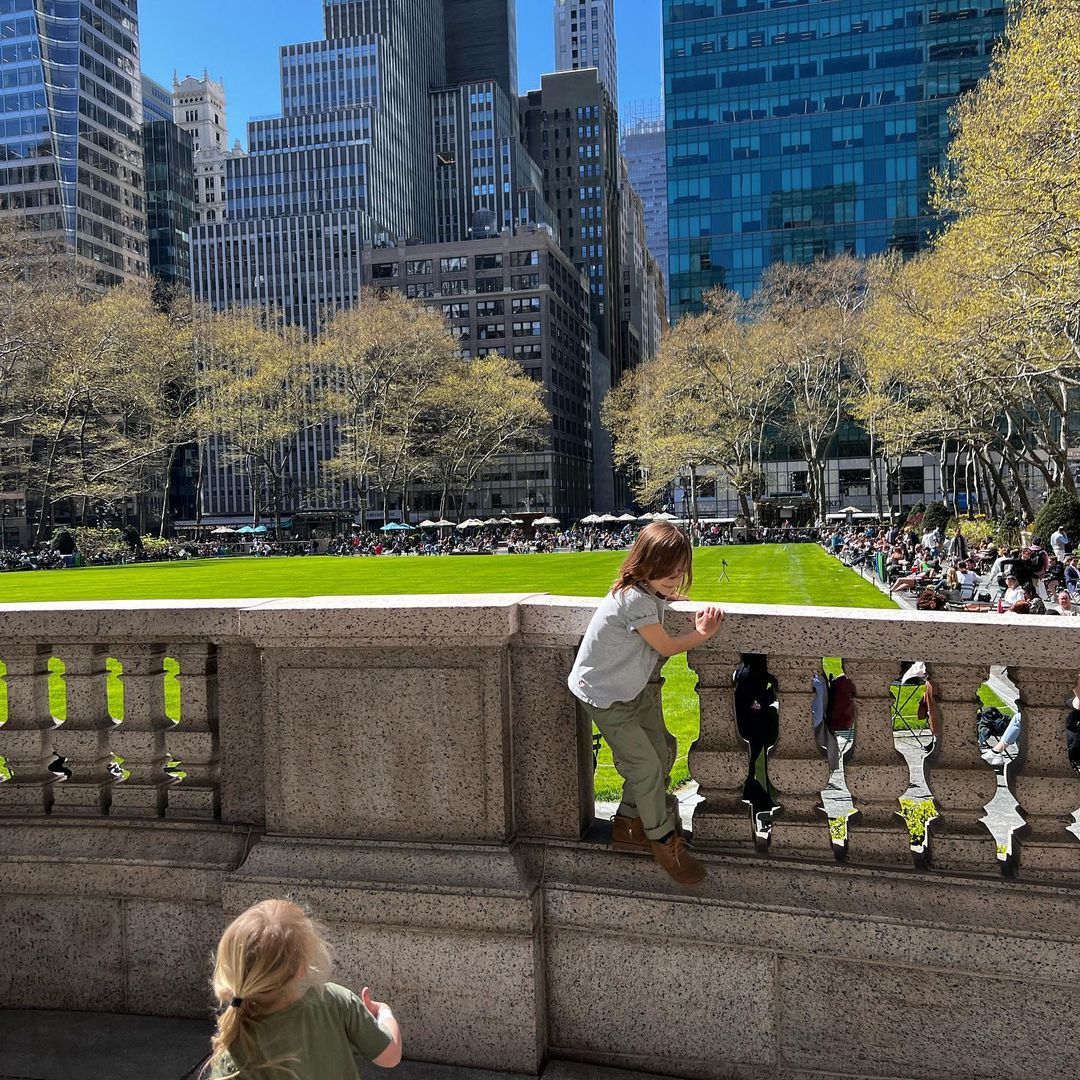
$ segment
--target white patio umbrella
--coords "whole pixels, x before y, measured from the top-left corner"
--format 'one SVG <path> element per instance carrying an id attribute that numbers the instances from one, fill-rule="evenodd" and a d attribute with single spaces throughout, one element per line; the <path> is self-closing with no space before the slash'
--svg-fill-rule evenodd
<path id="1" fill-rule="evenodd" d="M 539 526 L 548 526 L 559 525 L 560 523 L 559 519 L 551 516 L 546 516 L 535 520 L 532 525 Z"/>
<path id="2" fill-rule="evenodd" d="M 674 521 L 678 520 L 675 515 L 665 512 L 660 512 L 653 515 L 653 520 Z"/>
<path id="3" fill-rule="evenodd" d="M 502 518 L 498 519 L 497 524 L 502 525 L 511 525 L 516 523 L 507 517 Z"/>
<path id="4" fill-rule="evenodd" d="M 596 524 L 601 522 L 602 519 L 598 514 L 592 513 L 581 519 L 581 524 Z"/>
<path id="5" fill-rule="evenodd" d="M 454 523 L 445 519 L 440 519 L 436 521 L 431 523 L 432 526 L 437 528 L 454 527 Z"/>
<path id="6" fill-rule="evenodd" d="M 599 520 L 603 523 L 612 523 L 617 522 L 621 519 L 609 513 L 605 514 L 600 516 Z"/>
<path id="7" fill-rule="evenodd" d="M 471 528 L 483 526 L 483 522 L 475 518 L 469 518 L 459 523 L 456 528 L 461 530 Z"/>
<path id="8" fill-rule="evenodd" d="M 221 526 L 211 530 L 210 535 L 231 535 L 237 531 L 233 528 Z"/>
<path id="9" fill-rule="evenodd" d="M 639 516 L 637 520 L 650 521 L 655 519 L 656 515 L 654 512 L 646 512 Z"/>
<path id="10" fill-rule="evenodd" d="M 633 514 L 625 513 L 619 516 L 616 520 L 623 522 L 635 522 L 637 519 Z"/>
<path id="11" fill-rule="evenodd" d="M 500 523 L 498 519 L 492 517 L 482 522 L 483 525 L 486 526 L 498 525 Z"/>
<path id="12" fill-rule="evenodd" d="M 425 519 L 419 523 L 419 528 L 426 528 L 435 527 L 437 523 L 429 519 Z"/>

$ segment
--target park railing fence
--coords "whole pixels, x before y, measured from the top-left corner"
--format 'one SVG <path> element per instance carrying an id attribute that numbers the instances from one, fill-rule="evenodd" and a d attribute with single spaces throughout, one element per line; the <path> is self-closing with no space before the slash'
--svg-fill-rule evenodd
<path id="1" fill-rule="evenodd" d="M 543 596 L 423 596 L 214 602 L 44 604 L 0 607 L 4 697 L 0 710 L 0 902 L 7 932 L 0 1005 L 208 1016 L 207 958 L 225 922 L 255 900 L 285 894 L 310 904 L 331 929 L 341 981 L 377 984 L 402 1018 L 412 1058 L 534 1073 L 550 1055 L 689 1076 L 973 1077 L 985 1056 L 999 1076 L 1073 1077 L 1075 1070 L 1060 1016 L 1080 980 L 1080 842 L 1075 834 L 1080 783 L 1065 753 L 1064 716 L 1076 679 L 1076 630 L 1070 619 L 732 606 L 721 635 L 689 656 L 698 681 L 702 729 L 688 760 L 702 797 L 692 826 L 710 877 L 694 892 L 675 887 L 649 859 L 608 852 L 604 824 L 594 822 L 592 741 L 565 680 L 596 601 Z M 779 691 L 779 736 L 767 766 L 780 803 L 764 836 L 743 799 L 749 757 L 735 720 L 731 675 L 744 653 L 764 653 Z M 913 776 L 893 733 L 899 672 L 924 659 L 942 707 L 935 751 L 921 763 L 935 814 L 916 853 L 900 806 Z M 823 796 L 836 774 L 811 723 L 813 674 L 834 656 L 857 687 L 857 719 L 842 770 L 852 809 L 840 844 Z M 993 665 L 1006 665 L 1024 720 L 1017 754 L 1004 771 L 987 766 L 976 733 L 977 696 Z M 985 809 L 1003 789 L 1015 799 L 1004 845 Z M 1015 1039 L 987 1041 L 1003 1015 Z M 689 625 L 689 604 L 671 619 Z"/>

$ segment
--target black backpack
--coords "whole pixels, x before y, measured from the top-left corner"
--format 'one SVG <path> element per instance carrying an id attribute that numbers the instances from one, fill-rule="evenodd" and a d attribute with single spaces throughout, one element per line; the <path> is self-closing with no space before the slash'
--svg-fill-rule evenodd
<path id="1" fill-rule="evenodd" d="M 986 706 L 978 711 L 977 717 L 980 724 L 984 725 L 989 733 L 999 738 L 1003 735 L 1009 723 L 1009 717 L 995 706 Z"/>

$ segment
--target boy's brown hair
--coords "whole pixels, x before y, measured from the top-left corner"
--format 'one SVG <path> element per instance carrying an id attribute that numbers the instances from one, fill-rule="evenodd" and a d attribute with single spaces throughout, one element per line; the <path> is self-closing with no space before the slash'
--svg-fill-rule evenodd
<path id="1" fill-rule="evenodd" d="M 668 522 L 658 521 L 647 525 L 638 536 L 621 568 L 612 589 L 615 594 L 647 580 L 667 577 L 681 572 L 683 576 L 680 592 L 687 593 L 692 585 L 692 549 L 686 534 Z"/>

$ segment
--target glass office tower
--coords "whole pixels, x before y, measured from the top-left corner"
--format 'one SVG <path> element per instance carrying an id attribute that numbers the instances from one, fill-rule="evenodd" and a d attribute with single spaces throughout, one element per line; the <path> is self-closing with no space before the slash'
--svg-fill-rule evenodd
<path id="1" fill-rule="evenodd" d="M 895 249 L 911 254 L 923 246 L 939 224 L 930 207 L 931 172 L 941 165 L 949 136 L 949 110 L 986 72 L 1005 23 L 1003 0 L 835 0 L 797 3 L 790 0 L 663 0 L 668 182 L 670 299 L 673 316 L 699 308 L 702 291 L 719 284 L 749 296 L 773 261 L 807 262 L 818 256 L 846 252 L 862 256 Z"/>
<path id="2" fill-rule="evenodd" d="M 190 286 L 190 233 L 193 217 L 194 191 L 193 153 L 191 136 L 170 120 L 153 120 L 143 124 L 149 273 L 165 282 L 188 290 Z"/>
<path id="3" fill-rule="evenodd" d="M 0 0 L 0 212 L 14 212 L 46 232 L 58 234 L 78 257 L 87 277 L 104 287 L 147 273 L 143 192 L 142 113 L 136 0 Z"/>

